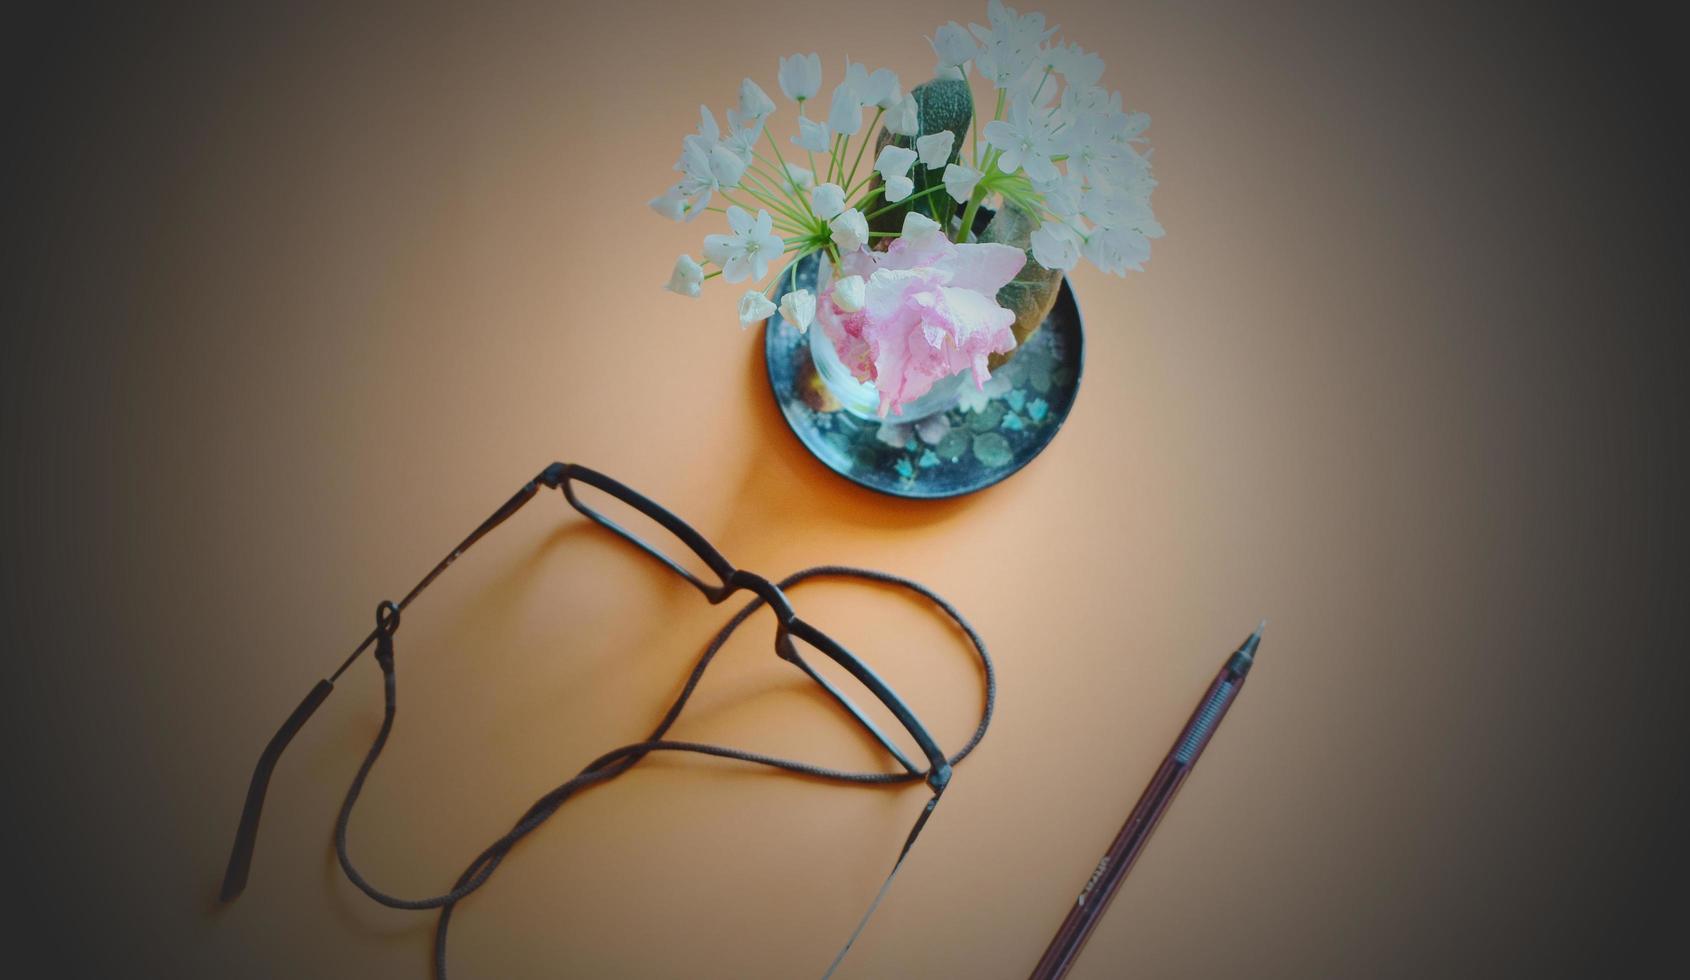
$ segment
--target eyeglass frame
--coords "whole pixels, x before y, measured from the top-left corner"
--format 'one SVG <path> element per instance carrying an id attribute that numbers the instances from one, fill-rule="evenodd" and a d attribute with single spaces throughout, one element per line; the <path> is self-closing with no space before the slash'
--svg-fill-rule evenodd
<path id="1" fill-rule="evenodd" d="M 775 654 L 798 667 L 828 693 L 913 776 L 922 776 L 937 800 L 951 778 L 952 766 L 936 741 L 903 699 L 868 665 L 827 634 L 800 618 L 782 590 L 767 578 L 735 567 L 704 537 L 674 513 L 613 478 L 579 464 L 554 462 L 531 479 L 444 558 L 398 602 L 384 601 L 378 607 L 375 627 L 328 679 L 319 681 L 266 745 L 254 769 L 220 895 L 225 904 L 239 897 L 248 881 L 262 809 L 274 768 L 288 744 L 332 691 L 335 682 L 373 643 L 387 648 L 390 657 L 391 642 L 405 608 L 468 549 L 533 499 L 541 488 L 560 489 L 573 509 L 641 549 L 687 581 L 714 606 L 744 590 L 758 596 L 777 617 Z M 867 688 L 909 733 L 931 766 L 920 770 L 855 703 L 799 655 L 792 638 L 796 636 L 824 654 Z M 702 561 L 718 581 L 711 584 L 635 534 L 583 503 L 575 493 L 575 482 L 589 485 L 634 508 L 675 536 Z"/>

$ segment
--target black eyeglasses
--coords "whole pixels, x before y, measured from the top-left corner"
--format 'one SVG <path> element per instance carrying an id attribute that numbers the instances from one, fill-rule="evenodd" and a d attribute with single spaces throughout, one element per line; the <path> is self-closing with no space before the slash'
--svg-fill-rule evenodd
<path id="1" fill-rule="evenodd" d="M 943 598 L 916 582 L 885 573 L 837 566 L 820 566 L 792 574 L 778 583 L 735 567 L 693 528 L 664 508 L 612 478 L 576 464 L 554 463 L 526 484 L 466 538 L 398 602 L 384 601 L 377 606 L 375 627 L 327 680 L 320 680 L 270 740 L 255 766 L 222 888 L 222 901 L 237 899 L 247 884 L 263 805 L 272 773 L 283 750 L 332 691 L 334 683 L 371 645 L 384 676 L 385 718 L 345 797 L 335 827 L 335 847 L 345 875 L 372 900 L 397 909 L 439 909 L 435 938 L 435 975 L 445 980 L 447 929 L 456 904 L 486 883 L 514 845 L 542 824 L 578 790 L 616 777 L 653 751 L 684 751 L 753 763 L 817 777 L 860 784 L 893 784 L 925 780 L 933 794 L 916 820 L 880 890 L 826 973 L 831 976 L 867 923 L 936 806 L 955 765 L 974 750 L 990 725 L 995 701 L 995 673 L 984 643 L 970 624 Z M 745 590 L 754 596 L 715 636 L 696 664 L 683 690 L 647 739 L 606 752 L 579 773 L 535 802 L 507 833 L 481 852 L 446 893 L 422 899 L 399 898 L 373 887 L 353 865 L 348 854 L 347 831 L 352 809 L 393 728 L 396 702 L 394 640 L 403 612 L 420 593 L 475 543 L 522 508 L 542 487 L 560 490 L 575 510 L 629 541 L 689 582 L 713 605 Z M 743 622 L 766 604 L 776 616 L 775 654 L 808 675 L 892 756 L 903 772 L 849 772 L 712 744 L 665 739 L 716 653 Z M 823 577 L 855 578 L 907 588 L 931 600 L 963 630 L 975 649 L 984 671 L 985 693 L 981 722 L 962 749 L 948 758 L 908 705 L 863 661 L 831 637 L 798 617 L 784 591 L 805 580 Z M 918 767 L 846 694 L 801 656 L 797 640 L 837 663 L 878 700 L 914 740 L 927 765 Z M 651 519 L 685 549 L 655 547 L 580 500 L 577 484 L 595 488 Z M 675 559 L 675 553 L 690 553 L 703 563 L 704 574 L 694 573 Z"/>

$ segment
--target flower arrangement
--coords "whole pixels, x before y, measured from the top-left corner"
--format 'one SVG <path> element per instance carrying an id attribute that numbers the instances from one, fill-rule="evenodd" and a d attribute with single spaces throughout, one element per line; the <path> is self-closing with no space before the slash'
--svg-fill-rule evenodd
<path id="1" fill-rule="evenodd" d="M 939 379 L 969 371 L 977 389 L 1048 313 L 1062 274 L 1084 259 L 1117 276 L 1141 268 L 1161 230 L 1149 206 L 1154 181 L 1145 137 L 1148 115 L 1121 110 L 1121 96 L 1099 86 L 1105 63 L 1074 44 L 1055 43 L 1041 13 L 1019 14 L 998 0 L 989 0 L 988 25 L 946 23 L 929 40 L 938 59 L 936 78 L 905 94 L 896 73 L 848 61 L 824 117 L 812 118 L 806 108 L 821 92 L 822 63 L 814 52 L 779 59 L 778 89 L 797 106 L 796 134 L 785 151 L 767 125 L 777 105 L 753 79 L 744 79 L 723 131 L 709 107 L 701 107 L 699 131 L 683 138 L 679 180 L 649 206 L 675 221 L 690 221 L 707 211 L 724 214 L 729 233 L 704 236 L 701 261 L 680 255 L 666 289 L 696 298 L 708 279 L 753 283 L 739 302 L 739 319 L 746 328 L 776 312 L 800 331 L 818 323 L 853 376 L 876 387 L 883 417 L 925 394 Z M 832 276 L 818 276 L 816 292 L 797 288 L 797 261 L 820 252 Z M 994 89 L 992 116 L 982 124 L 969 80 L 971 70 Z M 792 279 L 776 307 L 780 258 L 788 261 Z M 982 230 L 975 227 L 984 205 L 995 214 Z M 867 171 L 858 177 L 873 135 L 876 147 Z"/>

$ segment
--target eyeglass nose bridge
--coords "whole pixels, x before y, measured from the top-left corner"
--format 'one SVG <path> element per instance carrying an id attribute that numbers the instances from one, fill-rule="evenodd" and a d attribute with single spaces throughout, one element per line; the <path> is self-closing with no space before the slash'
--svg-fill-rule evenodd
<path id="1" fill-rule="evenodd" d="M 767 604 L 776 617 L 781 629 L 794 620 L 796 614 L 785 594 L 769 580 L 757 574 L 735 568 L 727 578 L 723 588 L 722 598 L 741 590 L 751 591 Z M 721 600 L 712 597 L 712 603 Z"/>

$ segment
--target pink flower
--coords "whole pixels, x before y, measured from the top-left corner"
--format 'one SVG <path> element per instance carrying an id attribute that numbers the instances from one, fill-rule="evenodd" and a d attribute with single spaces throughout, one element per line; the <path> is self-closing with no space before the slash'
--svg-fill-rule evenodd
<path id="1" fill-rule="evenodd" d="M 1020 271 L 1027 259 L 1020 249 L 1000 244 L 955 244 L 939 234 L 919 239 L 897 238 L 885 253 L 862 250 L 844 256 L 835 277 L 861 276 L 866 282 L 866 299 L 860 311 L 846 312 L 835 300 L 832 282 L 819 296 L 816 320 L 848 369 L 860 380 L 873 382 L 880 393 L 880 414 L 900 413 L 903 406 L 927 393 L 936 381 L 969 370 L 978 389 L 989 378 L 988 357 L 1013 349 L 1016 342 L 1011 328 L 1015 315 L 995 302 L 996 293 Z"/>

